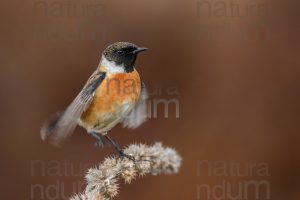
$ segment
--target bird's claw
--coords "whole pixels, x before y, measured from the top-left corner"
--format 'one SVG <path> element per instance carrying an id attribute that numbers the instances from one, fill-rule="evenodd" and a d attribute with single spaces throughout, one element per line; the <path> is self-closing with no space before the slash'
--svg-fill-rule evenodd
<path id="1" fill-rule="evenodd" d="M 120 157 L 123 159 L 125 157 L 134 162 L 136 162 L 135 158 L 133 158 L 135 157 L 124 153 L 124 151 L 123 150 L 119 150 L 118 152 Z"/>

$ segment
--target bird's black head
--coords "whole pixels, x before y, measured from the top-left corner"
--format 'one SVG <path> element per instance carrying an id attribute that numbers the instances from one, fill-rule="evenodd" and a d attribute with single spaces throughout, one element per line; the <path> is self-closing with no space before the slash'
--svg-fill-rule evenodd
<path id="1" fill-rule="evenodd" d="M 137 45 L 127 42 L 117 42 L 110 45 L 104 50 L 103 54 L 104 58 L 108 60 L 109 62 L 113 62 L 118 66 L 124 66 L 126 72 L 128 72 L 133 71 L 133 67 L 138 53 L 139 53 L 148 49 L 147 48 L 139 47 Z"/>

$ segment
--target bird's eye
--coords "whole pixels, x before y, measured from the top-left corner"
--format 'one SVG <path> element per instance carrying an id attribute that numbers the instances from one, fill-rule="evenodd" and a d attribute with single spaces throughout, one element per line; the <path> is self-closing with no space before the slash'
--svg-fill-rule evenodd
<path id="1" fill-rule="evenodd" d="M 124 51 L 120 50 L 119 49 L 116 53 L 119 55 L 125 54 L 124 53 Z"/>

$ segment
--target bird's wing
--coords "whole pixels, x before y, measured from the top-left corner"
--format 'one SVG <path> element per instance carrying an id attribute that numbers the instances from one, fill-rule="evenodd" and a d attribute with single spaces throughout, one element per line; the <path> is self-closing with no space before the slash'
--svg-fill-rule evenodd
<path id="1" fill-rule="evenodd" d="M 123 125 L 123 127 L 134 129 L 136 128 L 146 121 L 148 116 L 147 109 L 147 105 L 148 93 L 144 83 L 142 83 L 141 92 L 138 103 L 135 106 L 131 112 L 126 116 L 125 117 L 122 123 Z"/>
<path id="2" fill-rule="evenodd" d="M 95 91 L 101 83 L 105 77 L 105 72 L 101 72 L 96 70 L 91 76 L 81 91 L 73 101 L 67 108 L 65 111 L 57 115 L 53 118 L 46 122 L 42 127 L 40 133 L 43 140 L 49 139 L 52 144 L 59 146 L 63 140 L 71 136 L 78 122 L 78 120 L 81 116 L 83 112 L 87 109 L 91 102 L 92 102 Z"/>

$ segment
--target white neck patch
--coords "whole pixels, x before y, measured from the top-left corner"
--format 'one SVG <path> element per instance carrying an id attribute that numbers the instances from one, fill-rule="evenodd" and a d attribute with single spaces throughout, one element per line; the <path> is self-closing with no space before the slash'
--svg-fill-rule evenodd
<path id="1" fill-rule="evenodd" d="M 107 73 L 125 73 L 125 68 L 123 64 L 121 65 L 117 65 L 114 61 L 110 61 L 108 60 L 103 56 L 101 60 L 101 66 L 103 66 L 106 70 Z"/>

